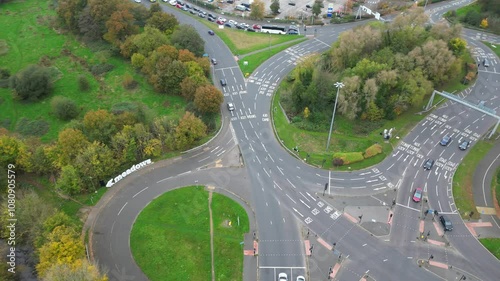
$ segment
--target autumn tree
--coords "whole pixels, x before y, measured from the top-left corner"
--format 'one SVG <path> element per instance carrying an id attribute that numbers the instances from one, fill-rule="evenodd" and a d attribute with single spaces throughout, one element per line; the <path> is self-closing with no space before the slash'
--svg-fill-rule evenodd
<path id="1" fill-rule="evenodd" d="M 138 147 L 133 126 L 125 125 L 120 132 L 119 132 L 112 137 L 111 146 L 116 155 L 116 159 L 117 159 L 119 163 L 130 163 L 139 160 Z"/>
<path id="2" fill-rule="evenodd" d="M 481 20 L 480 27 L 484 29 L 486 29 L 488 26 L 488 18 L 485 18 Z"/>
<path id="3" fill-rule="evenodd" d="M 185 49 L 180 49 L 178 55 L 178 60 L 182 62 L 187 62 L 191 61 L 195 62 L 196 60 L 196 58 L 194 54 L 190 51 Z"/>
<path id="4" fill-rule="evenodd" d="M 46 270 L 45 277 L 41 281 L 66 281 L 70 280 L 87 281 L 109 281 L 108 277 L 104 274 L 100 272 L 96 264 L 91 264 L 85 258 L 77 261 L 73 264 L 69 264 L 65 263 L 61 264 L 55 264 L 50 267 Z"/>
<path id="5" fill-rule="evenodd" d="M 255 19 L 260 20 L 264 18 L 265 8 L 264 3 L 260 0 L 255 0 L 251 5 L 250 19 Z"/>
<path id="6" fill-rule="evenodd" d="M 448 79 L 448 72 L 451 66 L 454 62 L 455 58 L 445 42 L 441 40 L 436 40 L 434 41 L 429 41 L 421 46 L 418 46 L 408 54 L 408 57 L 412 59 L 416 67 L 420 67 L 428 79 L 435 81 L 439 83 Z"/>
<path id="7" fill-rule="evenodd" d="M 63 23 L 68 28 L 73 31 L 78 31 L 78 18 L 79 14 L 84 8 L 86 4 L 84 0 L 59 0 L 57 4 L 58 4 L 56 10 L 59 18 Z"/>
<path id="8" fill-rule="evenodd" d="M 191 25 L 187 25 L 183 24 L 178 27 L 172 34 L 170 40 L 173 46 L 174 46 L 178 49 L 187 49 L 193 53 L 197 56 L 201 56 L 204 52 L 204 46 L 205 42 L 200 36 L 198 32 Z"/>
<path id="9" fill-rule="evenodd" d="M 16 169 L 27 171 L 31 171 L 31 154 L 25 142 L 13 136 L 5 135 L 0 135 L 0 164 L 4 167 L 8 167 L 9 164 L 14 164 L 16 167 Z"/>
<path id="10" fill-rule="evenodd" d="M 206 136 L 207 128 L 205 124 L 200 119 L 190 112 L 186 112 L 179 122 L 179 123 L 175 130 L 175 139 L 176 145 L 178 149 L 184 149 L 188 147 L 198 140 Z"/>
<path id="11" fill-rule="evenodd" d="M 360 110 L 358 103 L 361 97 L 360 96 L 361 79 L 357 75 L 352 77 L 348 77 L 344 79 L 343 84 L 344 82 L 344 87 L 340 89 L 339 93 L 338 102 L 338 108 L 339 112 L 347 118 L 352 120 L 356 117 Z"/>
<path id="12" fill-rule="evenodd" d="M 275 15 L 279 14 L 280 6 L 279 0 L 272 0 L 272 4 L 271 2 L 270 8 L 273 14 Z"/>
<path id="13" fill-rule="evenodd" d="M 146 25 L 157 29 L 167 34 L 167 35 L 172 33 L 175 28 L 179 25 L 179 23 L 175 16 L 171 14 L 165 13 L 161 11 L 153 13 L 151 17 L 147 20 Z"/>
<path id="14" fill-rule="evenodd" d="M 196 91 L 200 86 L 207 84 L 207 80 L 203 77 L 195 76 L 193 77 L 189 76 L 184 78 L 180 84 L 181 90 L 181 94 L 189 103 L 189 101 L 193 101 L 195 97 Z"/>
<path id="15" fill-rule="evenodd" d="M 49 269 L 55 265 L 67 264 L 68 266 L 78 265 L 79 261 L 84 257 L 85 253 L 83 245 L 77 232 L 73 228 L 65 226 L 57 226 L 48 236 L 48 240 L 39 250 L 39 262 L 36 267 L 39 277 L 45 278 Z"/>
<path id="16" fill-rule="evenodd" d="M 138 33 L 138 28 L 135 24 L 135 20 L 132 14 L 127 10 L 119 10 L 112 13 L 110 19 L 106 21 L 106 25 L 107 31 L 104 35 L 103 38 L 115 46 L 119 47 L 124 40 L 129 36 Z"/>
<path id="17" fill-rule="evenodd" d="M 223 96 L 221 91 L 212 85 L 205 85 L 207 86 L 202 86 L 197 89 L 195 95 L 194 103 L 196 107 L 199 112 L 211 114 L 220 111 L 220 106 L 223 101 Z"/>
<path id="18" fill-rule="evenodd" d="M 85 189 L 90 190 L 95 188 L 95 184 L 99 181 L 110 175 L 116 167 L 116 161 L 114 153 L 110 148 L 103 144 L 95 141 L 83 150 L 77 157 L 73 165 L 83 177 L 81 177 L 82 185 Z"/>
<path id="19" fill-rule="evenodd" d="M 98 110 L 96 111 L 88 111 L 85 115 L 83 121 L 83 125 L 85 134 L 91 142 L 92 141 L 96 140 L 106 144 L 117 131 L 116 127 L 114 123 L 114 116 L 106 110 Z"/>
<path id="20" fill-rule="evenodd" d="M 458 37 L 456 38 L 454 38 L 449 41 L 448 45 L 450 49 L 456 57 L 457 56 L 463 54 L 465 51 L 467 46 L 467 42 L 463 39 Z"/>
<path id="21" fill-rule="evenodd" d="M 146 57 L 150 55 L 150 53 L 161 46 L 168 44 L 169 41 L 167 35 L 157 29 L 152 27 L 146 26 L 143 32 L 139 34 L 128 37 L 124 43 L 120 47 L 122 55 L 127 58 L 132 56 L 135 53 L 140 53 Z"/>
<path id="22" fill-rule="evenodd" d="M 87 6 L 89 7 L 91 16 L 99 28 L 98 27 L 98 31 L 101 35 L 105 33 L 106 29 L 105 24 L 110 18 L 113 13 L 118 10 L 116 9 L 125 3 L 120 0 L 110 0 L 106 1 L 96 0 L 87 0 Z"/>
<path id="23" fill-rule="evenodd" d="M 165 71 L 157 70 L 156 74 L 158 78 L 155 84 L 155 88 L 161 92 L 177 95 L 180 94 L 181 88 L 180 84 L 187 75 L 185 66 L 181 61 L 175 60 L 166 67 Z"/>
<path id="24" fill-rule="evenodd" d="M 57 143 L 57 147 L 59 154 L 57 161 L 59 167 L 62 167 L 72 163 L 76 158 L 90 143 L 87 138 L 82 131 L 75 129 L 70 128 L 62 130 L 59 134 Z"/>

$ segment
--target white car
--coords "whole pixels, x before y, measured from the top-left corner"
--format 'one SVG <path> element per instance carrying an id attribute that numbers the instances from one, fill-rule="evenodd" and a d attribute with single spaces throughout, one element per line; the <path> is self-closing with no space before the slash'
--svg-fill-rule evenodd
<path id="1" fill-rule="evenodd" d="M 227 20 L 227 19 L 220 17 L 218 17 L 217 20 L 223 22 L 224 24 Z"/>
<path id="2" fill-rule="evenodd" d="M 278 277 L 279 277 L 279 281 L 288 281 L 287 274 L 285 273 L 280 273 Z"/>
<path id="3" fill-rule="evenodd" d="M 133 0 L 137 3 L 141 3 L 141 0 Z"/>
<path id="4" fill-rule="evenodd" d="M 304 276 L 298 276 L 296 280 L 299 281 L 305 281 L 305 280 Z"/>
<path id="5" fill-rule="evenodd" d="M 230 23 L 236 26 L 238 23 L 237 22 L 233 20 L 229 20 L 229 24 Z"/>
<path id="6" fill-rule="evenodd" d="M 175 6 L 177 5 L 177 1 L 175 0 L 171 0 L 169 3 L 170 5 Z"/>

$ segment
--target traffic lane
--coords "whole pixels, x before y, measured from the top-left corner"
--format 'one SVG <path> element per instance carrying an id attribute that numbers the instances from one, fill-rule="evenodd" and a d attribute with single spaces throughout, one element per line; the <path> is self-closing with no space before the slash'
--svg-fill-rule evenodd
<path id="1" fill-rule="evenodd" d="M 388 242 L 392 245 L 398 247 L 411 244 L 413 248 L 418 246 L 415 244 L 416 238 L 419 234 L 419 230 L 421 210 L 421 205 L 413 202 L 408 205 L 397 204 L 394 210 L 393 216 L 391 222 L 390 238 Z M 407 253 L 404 254 L 408 255 Z"/>

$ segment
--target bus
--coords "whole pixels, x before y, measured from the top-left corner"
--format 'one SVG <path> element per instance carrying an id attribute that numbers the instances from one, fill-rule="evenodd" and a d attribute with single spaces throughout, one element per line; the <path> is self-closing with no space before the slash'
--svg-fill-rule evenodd
<path id="1" fill-rule="evenodd" d="M 261 31 L 262 33 L 277 34 L 286 34 L 286 28 L 284 27 L 273 25 L 264 25 L 261 27 Z"/>

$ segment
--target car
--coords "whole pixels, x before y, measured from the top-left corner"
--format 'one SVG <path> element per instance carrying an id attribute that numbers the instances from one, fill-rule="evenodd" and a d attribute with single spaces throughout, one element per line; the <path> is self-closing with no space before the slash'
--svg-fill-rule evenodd
<path id="1" fill-rule="evenodd" d="M 169 3 L 170 5 L 175 6 L 177 5 L 177 1 L 175 0 L 171 0 Z"/>
<path id="2" fill-rule="evenodd" d="M 177 8 L 181 9 L 183 6 L 178 3 L 176 5 Z"/>
<path id="3" fill-rule="evenodd" d="M 141 3 L 141 0 L 133 0 L 137 3 Z"/>
<path id="4" fill-rule="evenodd" d="M 207 20 L 211 22 L 214 22 L 216 20 L 214 18 L 208 17 L 207 16 Z"/>
<path id="5" fill-rule="evenodd" d="M 227 19 L 220 17 L 218 17 L 217 20 L 223 22 L 221 23 L 225 23 L 227 20 Z"/>
<path id="6" fill-rule="evenodd" d="M 220 83 L 222 87 L 223 85 L 223 87 L 227 85 L 227 83 L 225 79 L 220 79 Z"/>
<path id="7" fill-rule="evenodd" d="M 198 16 L 202 18 L 205 18 L 205 15 L 202 13 L 198 13 Z"/>
<path id="8" fill-rule="evenodd" d="M 423 189 L 419 187 L 417 188 L 416 188 L 413 195 L 412 200 L 417 203 L 421 201 L 422 197 L 422 195 Z"/>
<path id="9" fill-rule="evenodd" d="M 194 6 L 191 8 L 195 11 L 199 12 L 201 10 L 195 6 Z"/>
<path id="10" fill-rule="evenodd" d="M 308 4 L 307 3 L 306 8 L 312 8 L 312 5 Z"/>
<path id="11" fill-rule="evenodd" d="M 297 30 L 289 30 L 287 33 L 287 34 L 292 35 L 298 35 L 299 34 Z"/>
<path id="12" fill-rule="evenodd" d="M 235 26 L 237 27 L 235 28 L 240 29 L 245 29 L 245 27 L 240 24 Z"/>
<path id="13" fill-rule="evenodd" d="M 234 25 L 238 25 L 238 22 L 237 22 L 233 20 L 229 20 L 229 24 L 230 23 Z"/>
<path id="14" fill-rule="evenodd" d="M 217 62 L 215 58 L 211 58 L 211 62 L 213 65 L 217 65 Z"/>
<path id="15" fill-rule="evenodd" d="M 303 276 L 297 276 L 296 281 L 305 281 L 305 277 Z"/>
<path id="16" fill-rule="evenodd" d="M 243 3 L 240 5 L 247 7 L 245 8 L 250 8 L 251 6 L 252 5 L 247 3 Z"/>
<path id="17" fill-rule="evenodd" d="M 277 280 L 282 281 L 288 281 L 288 278 L 286 273 L 280 273 L 278 277 L 280 278 Z"/>
<path id="18" fill-rule="evenodd" d="M 434 164 L 434 160 L 430 159 L 427 159 L 424 164 L 423 166 L 424 170 L 431 170 Z"/>
<path id="19" fill-rule="evenodd" d="M 214 35 L 215 34 L 214 31 L 210 30 L 208 32 L 209 35 Z"/>
<path id="20" fill-rule="evenodd" d="M 220 25 L 223 25 L 225 23 L 219 20 L 217 20 L 216 23 Z"/>
<path id="21" fill-rule="evenodd" d="M 189 11 L 189 9 L 187 7 L 183 6 L 182 6 L 181 10 L 185 11 Z"/>
<path id="22" fill-rule="evenodd" d="M 215 20 L 216 16 L 210 13 L 208 15 L 209 18 L 214 18 Z"/>
<path id="23" fill-rule="evenodd" d="M 205 16 L 207 16 L 207 12 L 200 10 L 198 11 L 201 13 Z"/>
<path id="24" fill-rule="evenodd" d="M 470 146 L 471 142 L 470 140 L 464 140 L 460 143 L 459 148 L 461 150 L 465 150 Z"/>
<path id="25" fill-rule="evenodd" d="M 247 28 L 246 31 L 251 32 L 256 32 L 256 30 L 251 28 Z"/>
<path id="26" fill-rule="evenodd" d="M 489 62 L 487 58 L 484 58 L 483 61 L 483 66 L 485 67 L 489 67 Z"/>
<path id="27" fill-rule="evenodd" d="M 295 25 L 290 25 L 288 29 L 291 30 L 298 30 L 298 27 Z"/>
<path id="28" fill-rule="evenodd" d="M 451 141 L 451 137 L 449 135 L 445 135 L 440 142 L 440 145 L 445 146 L 447 146 Z"/>
<path id="29" fill-rule="evenodd" d="M 257 24 L 253 24 L 252 28 L 256 30 L 260 30 L 261 28 L 261 26 Z"/>
<path id="30" fill-rule="evenodd" d="M 228 110 L 230 111 L 234 111 L 235 107 L 234 109 L 234 104 L 230 102 L 228 102 L 227 105 Z"/>
<path id="31" fill-rule="evenodd" d="M 192 14 L 196 14 L 196 12 L 197 11 L 193 10 L 188 11 Z"/>
<path id="32" fill-rule="evenodd" d="M 452 223 L 446 216 L 442 215 L 439 218 L 441 222 L 442 226 L 443 224 L 444 231 L 452 231 L 453 227 Z"/>
<path id="33" fill-rule="evenodd" d="M 193 7 L 191 5 L 186 3 L 185 6 L 186 8 L 190 9 Z"/>
<path id="34" fill-rule="evenodd" d="M 223 25 L 230 28 L 232 28 L 234 27 L 234 25 L 228 22 Z"/>

